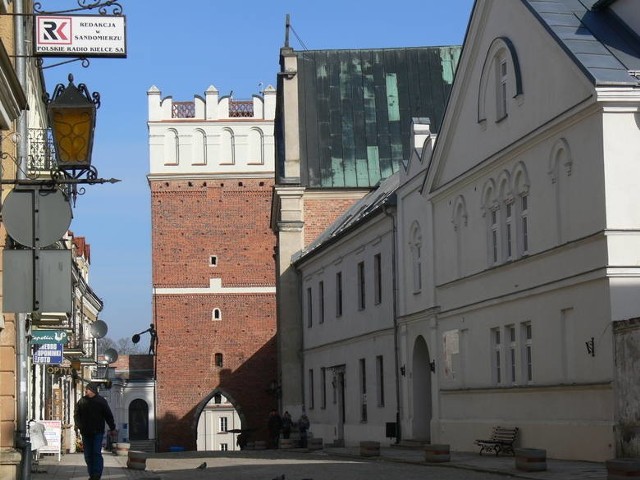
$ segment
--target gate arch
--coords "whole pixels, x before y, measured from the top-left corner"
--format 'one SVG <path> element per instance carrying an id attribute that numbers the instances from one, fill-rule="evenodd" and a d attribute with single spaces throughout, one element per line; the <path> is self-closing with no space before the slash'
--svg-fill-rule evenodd
<path id="1" fill-rule="evenodd" d="M 415 341 L 414 345 L 412 363 L 412 373 L 413 395 L 412 400 L 413 416 L 412 414 L 413 422 L 412 426 L 413 438 L 414 440 L 430 441 L 431 437 L 430 432 L 430 425 L 432 417 L 431 375 L 429 351 L 425 340 L 422 336 L 418 336 Z"/>

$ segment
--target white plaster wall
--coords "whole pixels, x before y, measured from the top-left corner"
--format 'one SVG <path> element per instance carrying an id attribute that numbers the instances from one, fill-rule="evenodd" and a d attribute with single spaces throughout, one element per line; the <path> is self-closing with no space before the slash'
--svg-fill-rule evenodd
<path id="1" fill-rule="evenodd" d="M 303 318 L 303 364 L 305 403 L 311 423 L 310 429 L 315 437 L 322 437 L 326 443 L 337 439 L 338 406 L 333 401 L 330 366 L 345 365 L 345 411 L 344 440 L 346 445 L 355 445 L 363 439 L 391 442 L 385 436 L 385 423 L 396 421 L 396 373 L 393 322 L 393 307 L 392 220 L 380 214 L 326 250 L 317 253 L 298 266 L 302 278 Z M 361 422 L 360 410 L 361 406 L 360 398 L 359 361 L 362 357 L 366 361 L 368 422 Z M 375 254 L 381 254 L 382 269 L 382 298 L 380 304 L 374 305 L 374 288 L 373 263 Z M 365 287 L 366 309 L 357 309 L 357 263 L 365 261 Z M 377 398 L 376 356 L 383 356 L 385 406 L 378 406 Z M 343 314 L 336 318 L 336 274 L 342 271 L 343 293 Z M 318 281 L 324 281 L 325 307 L 325 319 L 323 324 L 318 323 Z M 307 289 L 310 285 L 313 291 L 314 311 L 312 328 L 307 326 Z M 321 368 L 327 368 L 327 408 L 321 408 Z M 309 369 L 314 370 L 314 409 L 309 406 Z"/>
<path id="2" fill-rule="evenodd" d="M 448 162 L 439 175 L 438 184 L 443 184 L 455 178 L 508 145 L 512 139 L 520 137 L 586 99 L 593 93 L 588 83 L 558 45 L 520 2 L 507 2 L 491 1 L 486 3 L 489 7 L 481 19 L 486 22 L 479 30 L 485 35 L 464 46 L 474 56 L 470 65 L 460 64 L 463 68 L 468 66 L 468 71 L 458 74 L 450 108 L 454 113 L 454 122 L 465 122 L 464 140 L 447 144 L 447 158 L 455 158 L 456 162 Z M 482 70 L 488 48 L 496 37 L 507 37 L 514 43 L 518 56 L 522 73 L 524 94 L 521 100 L 514 99 L 515 91 L 510 92 L 508 121 L 496 122 L 491 110 L 495 111 L 495 88 L 491 78 L 488 85 L 486 130 L 478 121 L 478 105 L 477 98 Z M 460 102 L 459 95 L 472 97 L 473 101 Z M 454 135 L 450 130 L 444 135 Z M 566 82 L 566 78 L 572 78 L 572 82 Z"/>

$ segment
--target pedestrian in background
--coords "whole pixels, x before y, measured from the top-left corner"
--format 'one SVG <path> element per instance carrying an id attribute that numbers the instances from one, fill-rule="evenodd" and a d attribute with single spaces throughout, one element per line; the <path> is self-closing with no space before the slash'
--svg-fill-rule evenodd
<path id="1" fill-rule="evenodd" d="M 276 409 L 272 409 L 269 415 L 268 422 L 269 448 L 278 448 L 278 444 L 280 432 L 282 427 L 282 420 L 279 414 Z"/>
<path id="2" fill-rule="evenodd" d="M 298 422 L 298 428 L 300 435 L 300 448 L 307 448 L 307 439 L 308 431 L 310 424 L 309 420 L 304 410 Z"/>
<path id="3" fill-rule="evenodd" d="M 74 418 L 76 429 L 79 429 L 82 436 L 84 457 L 89 475 L 89 480 L 100 480 L 101 478 L 104 466 L 104 460 L 102 456 L 102 442 L 105 431 L 105 422 L 109 427 L 111 434 L 115 429 L 115 424 L 112 412 L 107 402 L 98 392 L 98 387 L 96 383 L 91 382 L 86 385 L 85 390 L 85 395 L 77 402 L 75 410 Z"/>
<path id="4" fill-rule="evenodd" d="M 292 426 L 292 418 L 289 412 L 285 411 L 282 418 L 282 433 L 283 439 L 289 439 L 290 437 L 291 430 Z"/>

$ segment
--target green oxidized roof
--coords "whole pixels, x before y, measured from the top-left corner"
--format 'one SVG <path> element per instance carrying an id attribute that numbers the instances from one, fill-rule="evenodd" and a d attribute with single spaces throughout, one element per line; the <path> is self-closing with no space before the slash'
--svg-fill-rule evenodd
<path id="1" fill-rule="evenodd" d="M 460 46 L 382 49 L 297 51 L 298 63 L 301 166 L 301 183 L 305 186 L 327 188 L 352 187 L 372 187 L 398 170 L 403 160 L 409 158 L 411 118 L 416 117 L 430 117 L 432 133 L 439 130 L 461 51 Z"/>

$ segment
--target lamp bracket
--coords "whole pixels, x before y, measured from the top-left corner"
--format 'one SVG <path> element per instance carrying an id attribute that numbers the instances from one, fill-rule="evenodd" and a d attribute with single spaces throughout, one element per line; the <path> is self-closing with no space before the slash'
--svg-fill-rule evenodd
<path id="1" fill-rule="evenodd" d="M 77 0 L 78 7 L 64 10 L 54 11 L 48 11 L 42 10 L 42 4 L 39 2 L 35 2 L 33 6 L 34 13 L 39 14 L 46 14 L 50 15 L 71 13 L 80 11 L 95 10 L 97 9 L 100 15 L 122 15 L 123 9 L 119 2 L 121 0 Z"/>

